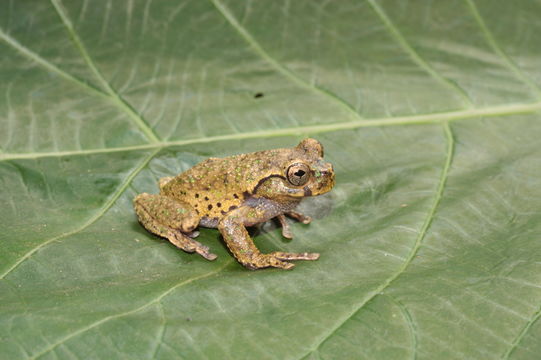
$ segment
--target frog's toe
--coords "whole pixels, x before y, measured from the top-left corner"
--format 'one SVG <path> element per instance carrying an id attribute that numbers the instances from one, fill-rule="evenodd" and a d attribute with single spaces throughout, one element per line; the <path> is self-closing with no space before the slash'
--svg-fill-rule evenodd
<path id="1" fill-rule="evenodd" d="M 292 263 L 287 262 L 283 261 L 277 257 L 271 254 L 267 255 L 269 259 L 269 265 L 272 267 L 284 269 L 288 270 L 293 268 L 295 265 Z"/>
<path id="2" fill-rule="evenodd" d="M 208 251 L 202 251 L 196 250 L 197 253 L 206 259 L 210 261 L 214 261 L 219 256 Z"/>
<path id="3" fill-rule="evenodd" d="M 178 231 L 170 231 L 166 236 L 169 240 L 172 243 L 179 248 L 189 253 L 195 252 L 199 254 L 208 260 L 215 260 L 218 256 L 210 252 L 208 247 L 204 245 L 182 233 Z"/>
<path id="4" fill-rule="evenodd" d="M 278 259 L 283 260 L 317 260 L 321 254 L 317 253 L 306 253 L 308 252 L 300 253 L 276 252 L 273 252 L 272 255 Z"/>
<path id="5" fill-rule="evenodd" d="M 251 270 L 255 270 L 264 268 L 271 267 L 279 268 L 288 270 L 293 268 L 295 265 L 281 260 L 271 254 L 263 254 L 247 262 L 243 262 L 243 265 L 247 268 Z"/>
<path id="6" fill-rule="evenodd" d="M 288 223 L 284 215 L 282 214 L 281 214 L 276 217 L 276 218 L 280 223 L 282 227 L 282 235 L 284 238 L 291 239 L 293 238 L 293 235 L 291 231 Z"/>
<path id="7" fill-rule="evenodd" d="M 216 259 L 217 257 L 217 255 L 213 253 L 210 253 L 208 247 L 205 247 L 206 249 L 197 248 L 196 251 L 197 253 L 206 259 L 210 261 L 212 261 Z"/>
<path id="8" fill-rule="evenodd" d="M 293 235 L 289 228 L 284 228 L 286 227 L 282 228 L 282 236 L 287 239 L 293 239 Z"/>
<path id="9" fill-rule="evenodd" d="M 291 212 L 287 212 L 287 215 L 291 217 L 304 224 L 309 224 L 312 220 L 312 218 L 299 212 L 293 211 L 289 211 Z"/>
<path id="10" fill-rule="evenodd" d="M 275 267 L 283 269 L 288 270 L 289 270 L 295 267 L 295 264 L 287 262 L 280 261 L 280 263 L 272 266 Z"/>
<path id="11" fill-rule="evenodd" d="M 190 232 L 186 234 L 184 234 L 191 238 L 193 239 L 199 236 L 200 232 L 195 230 Z"/>

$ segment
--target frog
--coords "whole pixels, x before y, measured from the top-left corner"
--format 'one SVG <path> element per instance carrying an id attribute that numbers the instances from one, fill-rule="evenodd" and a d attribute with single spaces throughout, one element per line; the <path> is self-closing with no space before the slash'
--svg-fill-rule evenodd
<path id="1" fill-rule="evenodd" d="M 283 236 L 289 239 L 293 237 L 286 216 L 305 224 L 311 223 L 312 218 L 295 210 L 303 198 L 320 195 L 328 192 L 335 186 L 335 175 L 332 164 L 323 160 L 324 150 L 320 142 L 312 138 L 305 138 L 296 147 L 267 150 L 221 158 L 210 157 L 176 176 L 158 179 L 159 194 L 140 193 L 133 200 L 135 212 L 139 221 L 146 230 L 168 240 L 174 245 L 185 252 L 198 254 L 208 260 L 214 260 L 218 257 L 206 246 L 195 240 L 199 233 L 197 227 L 214 228 L 219 230 L 229 251 L 240 264 L 251 270 L 266 268 L 292 269 L 295 265 L 289 261 L 301 260 L 317 260 L 321 254 L 304 252 L 298 253 L 278 251 L 263 253 L 256 247 L 246 228 L 275 219 L 281 224 Z"/>

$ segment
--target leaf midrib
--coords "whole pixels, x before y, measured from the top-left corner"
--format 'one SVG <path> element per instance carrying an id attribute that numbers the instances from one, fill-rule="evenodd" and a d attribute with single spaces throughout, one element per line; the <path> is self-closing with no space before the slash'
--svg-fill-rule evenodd
<path id="1" fill-rule="evenodd" d="M 0 160 L 31 159 L 36 158 L 108 153 L 149 149 L 158 149 L 189 144 L 228 140 L 289 135 L 295 135 L 305 133 L 320 133 L 330 131 L 367 127 L 420 124 L 439 124 L 449 121 L 477 118 L 485 116 L 489 117 L 527 113 L 541 110 L 541 101 L 530 104 L 515 104 L 496 106 L 479 109 L 463 110 L 442 113 L 364 120 L 356 113 L 358 120 L 331 124 L 294 127 L 283 129 L 273 129 L 263 131 L 231 134 L 218 136 L 201 137 L 193 139 L 163 142 L 158 140 L 154 143 L 123 147 L 100 149 L 32 153 L 20 154 L 0 153 Z M 531 320 L 515 340 L 512 346 L 504 357 L 507 358 L 531 326 L 541 314 L 541 309 L 534 314 Z M 496 46 L 496 53 L 506 60 L 506 55 Z M 90 219 L 83 227 L 99 218 L 102 214 Z M 524 76 L 518 76 L 524 82 L 529 85 Z M 512 68 L 514 64 L 509 61 L 505 64 Z M 54 346 L 68 339 L 64 338 Z M 106 203 L 114 204 L 115 199 Z M 108 207 L 99 212 L 106 212 Z M 176 285 L 165 293 L 168 294 Z M 218 1 L 210 0 L 216 5 Z M 324 89 L 316 89 L 323 93 Z M 139 311 L 136 309 L 127 313 Z M 158 296 L 158 303 L 162 296 Z M 480 22 L 481 27 L 486 26 Z M 290 71 L 284 67 L 284 71 Z M 195 278 L 187 281 L 192 282 Z M 372 0 L 368 2 L 375 4 Z M 155 303 L 152 300 L 149 304 Z M 51 0 L 54 4 L 56 0 Z M 76 335 L 72 334 L 70 338 Z M 348 106 L 345 102 L 343 105 Z"/>
<path id="2" fill-rule="evenodd" d="M 249 132 L 194 138 L 184 140 L 156 142 L 130 146 L 83 150 L 24 153 L 0 153 L 0 161 L 23 159 L 34 159 L 46 157 L 56 157 L 112 153 L 153 149 L 161 149 L 178 146 L 200 143 L 207 143 L 221 141 L 284 136 L 289 136 L 322 133 L 343 130 L 370 127 L 399 126 L 430 124 L 439 124 L 446 122 L 486 117 L 491 118 L 501 116 L 507 116 L 539 112 L 541 108 L 541 101 L 532 103 L 503 105 L 482 108 L 416 115 L 366 119 L 327 124 L 300 126 Z"/>
<path id="3" fill-rule="evenodd" d="M 109 99 L 129 116 L 151 142 L 143 144 L 130 146 L 98 149 L 24 153 L 12 153 L 0 152 L 0 160 L 32 159 L 44 157 L 53 157 L 77 155 L 85 155 L 162 148 L 198 143 L 206 143 L 216 141 L 316 133 L 365 127 L 438 123 L 484 116 L 489 117 L 535 112 L 541 109 L 541 101 L 532 103 L 499 105 L 482 108 L 471 107 L 471 102 L 465 97 L 467 109 L 418 115 L 365 119 L 349 104 L 334 94 L 314 84 L 310 84 L 269 55 L 219 0 L 208 0 L 235 30 L 254 50 L 262 58 L 266 61 L 277 71 L 299 86 L 304 87 L 326 97 L 339 105 L 355 118 L 355 120 L 331 124 L 311 125 L 223 135 L 173 141 L 161 141 L 153 130 L 146 122 L 110 85 L 93 62 L 75 31 L 59 0 L 50 1 L 87 65 L 107 91 L 103 92 L 97 88 L 66 73 L 20 44 L 0 29 L 0 38 L 20 52 L 48 70 L 58 73 L 67 80 L 72 81 L 99 95 Z M 383 9 L 373 1 L 368 1 L 387 29 L 419 66 L 445 85 L 461 94 L 461 89 L 455 86 L 429 66 L 414 50 L 390 21 Z M 492 48 L 504 61 L 506 67 L 528 86 L 532 85 L 499 46 L 486 26 L 477 10 L 469 0 L 465 0 Z M 539 88 L 534 85 L 533 89 L 539 96 Z"/>

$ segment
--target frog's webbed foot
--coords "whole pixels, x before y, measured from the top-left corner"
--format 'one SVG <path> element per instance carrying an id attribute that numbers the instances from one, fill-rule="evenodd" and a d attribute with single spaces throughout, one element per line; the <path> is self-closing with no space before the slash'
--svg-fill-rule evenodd
<path id="1" fill-rule="evenodd" d="M 262 254 L 257 248 L 250 237 L 241 219 L 244 219 L 242 208 L 235 211 L 221 220 L 217 226 L 227 246 L 233 255 L 242 265 L 251 270 L 269 267 L 273 267 L 285 269 L 290 269 L 294 267 L 294 264 L 289 263 L 282 261 L 273 255 L 269 254 Z"/>
<path id="2" fill-rule="evenodd" d="M 263 222 L 265 220 L 264 213 L 253 213 L 253 209 L 249 208 L 239 208 L 230 213 L 219 222 L 218 227 L 228 248 L 239 262 L 247 268 L 252 270 L 269 267 L 273 267 L 285 269 L 292 269 L 295 265 L 283 260 L 316 260 L 320 254 L 310 253 L 297 253 L 275 252 L 267 254 L 262 254 L 254 244 L 245 227 L 243 219 L 249 218 L 251 223 L 256 221 L 259 214 Z"/>
<path id="3" fill-rule="evenodd" d="M 179 231 L 170 230 L 165 236 L 170 242 L 179 248 L 187 252 L 191 253 L 195 252 L 202 256 L 206 259 L 211 261 L 216 259 L 218 256 L 210 252 L 208 247 L 189 237 Z"/>

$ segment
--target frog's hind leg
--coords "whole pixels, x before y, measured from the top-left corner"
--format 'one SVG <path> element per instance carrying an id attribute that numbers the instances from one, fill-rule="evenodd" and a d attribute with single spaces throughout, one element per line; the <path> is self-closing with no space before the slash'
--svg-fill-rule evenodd
<path id="1" fill-rule="evenodd" d="M 187 252 L 191 253 L 196 252 L 208 260 L 215 260 L 218 256 L 210 252 L 208 247 L 189 237 L 178 231 L 169 231 L 168 233 L 163 235 L 159 234 L 160 235 L 167 238 L 170 242 L 179 248 Z"/>
<path id="2" fill-rule="evenodd" d="M 157 235 L 167 238 L 172 244 L 185 251 L 191 253 L 195 252 L 209 260 L 213 260 L 218 257 L 214 254 L 210 253 L 208 248 L 190 237 L 196 234 L 194 230 L 197 226 L 199 222 L 199 216 L 189 204 L 160 195 L 152 195 L 144 193 L 137 196 L 134 200 L 134 207 L 140 223 L 149 231 Z"/>

